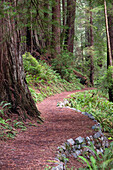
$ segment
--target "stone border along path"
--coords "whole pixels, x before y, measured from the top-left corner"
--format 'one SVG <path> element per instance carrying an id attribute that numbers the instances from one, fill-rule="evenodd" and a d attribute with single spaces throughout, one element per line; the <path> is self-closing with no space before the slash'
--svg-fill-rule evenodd
<path id="1" fill-rule="evenodd" d="M 81 113 L 82 114 L 87 116 L 95 122 L 95 125 L 91 128 L 97 131 L 93 136 L 88 136 L 85 138 L 84 138 L 80 136 L 75 139 L 69 138 L 71 139 L 66 139 L 68 140 L 56 149 L 58 149 L 56 158 L 54 159 L 57 160 L 59 162 L 57 166 L 52 168 L 52 170 L 65 170 L 65 167 L 67 162 L 67 158 L 69 158 L 69 156 L 73 156 L 75 159 L 84 152 L 87 152 L 87 157 L 88 159 L 91 155 L 95 156 L 95 154 L 90 148 L 92 145 L 93 147 L 97 153 L 97 154 L 101 153 L 104 154 L 105 148 L 108 148 L 109 146 L 108 140 L 104 135 L 101 130 L 100 122 L 99 124 L 95 119 L 93 115 L 86 112 L 80 112 L 82 111 L 70 107 L 65 105 L 69 104 L 68 100 L 65 99 L 64 102 L 60 102 L 56 105 L 61 108 L 63 108 L 62 107 L 74 110 Z M 89 148 L 87 147 L 85 146 L 89 146 Z"/>

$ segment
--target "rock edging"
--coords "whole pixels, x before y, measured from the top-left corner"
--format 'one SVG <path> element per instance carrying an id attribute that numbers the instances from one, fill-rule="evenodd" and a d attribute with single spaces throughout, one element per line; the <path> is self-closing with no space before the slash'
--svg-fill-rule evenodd
<path id="1" fill-rule="evenodd" d="M 100 124 L 95 119 L 93 115 L 86 112 L 81 112 L 81 111 L 74 108 L 70 108 L 69 106 L 66 106 L 68 101 L 66 100 L 63 102 L 61 102 L 57 104 L 57 106 L 62 107 L 68 108 L 79 112 L 82 114 L 87 116 L 95 122 L 95 125 L 91 127 L 93 128 L 91 129 L 98 131 L 92 136 L 88 136 L 85 138 L 84 138 L 80 136 L 75 139 L 69 138 L 71 139 L 66 139 L 68 140 L 56 149 L 58 149 L 56 158 L 54 159 L 58 161 L 58 162 L 57 166 L 52 168 L 52 170 L 65 170 L 65 166 L 68 160 L 69 155 L 70 156 L 73 156 L 75 159 L 84 152 L 88 153 L 87 154 L 86 158 L 87 157 L 88 159 L 91 155 L 95 156 L 95 152 L 90 148 L 92 146 L 98 155 L 99 153 L 104 154 L 105 148 L 108 148 L 109 146 L 108 140 L 104 135 L 101 130 L 102 130 Z"/>

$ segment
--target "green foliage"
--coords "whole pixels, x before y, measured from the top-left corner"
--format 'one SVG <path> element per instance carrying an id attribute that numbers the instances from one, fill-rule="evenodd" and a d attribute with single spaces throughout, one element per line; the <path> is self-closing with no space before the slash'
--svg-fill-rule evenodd
<path id="1" fill-rule="evenodd" d="M 8 139 L 13 138 L 15 137 L 17 132 L 16 129 L 18 128 L 22 130 L 25 130 L 26 128 L 24 125 L 24 123 L 16 120 L 13 121 L 10 119 L 6 117 L 9 116 L 9 109 L 11 108 L 11 104 L 5 101 L 2 101 L 0 104 L 0 140 L 4 140 Z"/>
<path id="2" fill-rule="evenodd" d="M 113 66 L 109 66 L 109 67 L 102 78 L 101 79 L 101 85 L 104 89 L 108 89 L 112 87 L 113 85 Z"/>
<path id="3" fill-rule="evenodd" d="M 23 62 L 25 71 L 28 72 L 33 75 L 36 75 L 40 73 L 41 66 L 37 61 L 30 53 L 26 52 L 23 56 Z"/>
<path id="4" fill-rule="evenodd" d="M 26 128 L 23 122 L 22 122 L 15 120 L 14 119 L 13 123 L 14 128 L 18 129 L 16 128 L 21 128 L 21 130 L 26 130 Z"/>
<path id="5" fill-rule="evenodd" d="M 68 81 L 72 81 L 71 82 L 76 79 L 74 74 L 73 72 L 74 64 L 75 66 L 74 60 L 75 58 L 73 54 L 68 52 L 69 51 L 63 51 L 60 56 L 58 56 L 54 59 L 52 61 L 52 65 L 54 70 L 57 70 L 58 73 L 60 73 L 61 77 L 66 80 Z"/>
<path id="6" fill-rule="evenodd" d="M 61 79 L 61 78 L 60 74 L 53 70 L 51 66 L 47 65 L 44 61 L 38 61 L 29 53 L 25 53 L 23 56 L 24 70 L 25 68 L 26 74 L 26 80 L 29 85 L 29 89 L 30 89 L 32 95 L 35 102 L 40 101 L 41 101 L 48 96 L 50 96 L 56 93 L 59 93 L 66 90 L 67 91 L 78 89 L 82 89 L 80 88 L 83 87 L 75 77 L 75 76 L 70 80 L 74 81 L 71 83 L 65 80 L 66 79 Z M 35 86 L 38 91 L 39 91 L 37 94 L 33 88 L 32 90 L 32 86 Z M 69 62 L 68 60 L 67 64 Z"/>
<path id="7" fill-rule="evenodd" d="M 0 116 L 4 116 L 6 112 L 7 113 L 9 112 L 7 111 L 11 108 L 11 104 L 6 101 L 2 101 L 0 104 Z"/>
<path id="8" fill-rule="evenodd" d="M 113 142 L 111 142 L 110 145 L 110 147 L 105 149 L 105 150 L 104 154 L 101 154 L 101 152 L 99 156 L 95 150 L 94 151 L 94 146 L 92 145 L 93 146 L 89 148 L 95 153 L 95 156 L 90 156 L 89 160 L 83 156 L 79 156 L 79 158 L 83 160 L 87 165 L 87 167 L 85 168 L 81 168 L 81 170 L 86 169 L 95 170 L 99 170 L 97 169 L 102 170 L 112 170 L 113 166 Z"/>
<path id="9" fill-rule="evenodd" d="M 30 87 L 29 88 L 29 89 L 33 98 L 35 102 L 35 104 L 38 100 L 39 96 L 36 92 L 35 90 Z"/>
<path id="10" fill-rule="evenodd" d="M 100 122 L 104 132 L 109 132 L 112 136 L 113 134 L 113 103 L 108 101 L 106 98 L 102 97 L 102 93 L 98 93 L 100 92 L 97 90 L 94 90 L 90 91 L 84 92 L 73 94 L 72 94 L 70 99 L 66 99 L 69 101 L 71 107 L 75 107 L 77 109 L 82 111 L 83 112 L 87 112 L 93 114 L 93 115 L 97 121 L 98 120 Z"/>

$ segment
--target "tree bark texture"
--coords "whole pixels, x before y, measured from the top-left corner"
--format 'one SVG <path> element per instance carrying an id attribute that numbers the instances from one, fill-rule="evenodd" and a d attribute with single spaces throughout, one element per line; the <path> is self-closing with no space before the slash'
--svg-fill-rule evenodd
<path id="1" fill-rule="evenodd" d="M 60 31 L 61 33 L 60 28 L 60 22 L 61 24 L 60 19 L 60 0 L 56 0 L 53 5 L 52 10 L 52 22 L 53 20 L 52 29 L 52 48 L 54 49 L 53 54 L 52 53 L 53 58 L 57 55 L 59 55 L 61 50 L 60 49 Z"/>
<path id="2" fill-rule="evenodd" d="M 21 44 L 21 30 L 17 29 L 15 20 L 11 18 L 11 20 L 6 14 L 3 19 L 0 19 L 0 25 L 3 24 L 0 28 L 0 102 L 5 101 L 10 102 L 12 107 L 11 110 L 13 113 L 17 113 L 21 118 L 25 120 L 28 117 L 36 117 L 40 120 L 40 112 L 38 111 L 36 106 L 33 100 L 30 92 L 27 85 L 24 72 L 23 65 L 22 55 Z M 7 16 L 7 21 L 6 19 Z"/>
<path id="3" fill-rule="evenodd" d="M 62 48 L 64 44 L 62 43 L 64 43 L 65 33 L 66 29 L 65 31 L 66 21 L 66 5 L 65 0 L 62 0 L 62 20 L 63 18 L 62 26 L 63 26 L 61 34 L 61 46 Z"/>
<path id="4" fill-rule="evenodd" d="M 66 35 L 65 44 L 67 47 L 67 49 L 68 51 L 73 53 L 74 43 L 75 28 L 74 23 L 75 25 L 75 12 L 76 4 L 76 0 L 67 0 L 67 22 L 66 23 L 68 24 L 66 24 L 68 28 L 66 31 Z"/>
<path id="5" fill-rule="evenodd" d="M 91 49 L 90 62 L 90 81 L 93 86 L 94 86 L 94 69 L 93 56 L 93 43 L 94 39 L 93 34 L 93 20 L 92 11 L 90 11 L 90 45 Z M 92 10 L 92 6 L 90 1 L 90 7 Z"/>
<path id="6" fill-rule="evenodd" d="M 113 66 L 112 63 L 113 63 L 113 4 L 112 2 L 112 6 L 110 9 L 109 7 L 108 14 L 108 29 L 109 37 L 110 41 L 108 45 L 107 60 L 108 67 L 111 66 Z M 113 102 L 113 83 L 109 89 L 109 101 Z M 111 77 L 113 80 L 113 75 Z M 109 49 L 109 45 L 110 43 L 110 47 Z M 111 50 L 111 52 L 108 51 Z M 111 58 L 110 56 L 111 54 Z"/>

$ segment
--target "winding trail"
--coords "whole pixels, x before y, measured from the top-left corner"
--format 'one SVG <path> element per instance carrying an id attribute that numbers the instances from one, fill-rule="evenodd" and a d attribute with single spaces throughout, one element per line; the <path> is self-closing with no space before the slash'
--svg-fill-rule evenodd
<path id="1" fill-rule="evenodd" d="M 47 161 L 48 160 L 54 160 L 56 153 L 57 147 L 70 138 L 75 138 L 79 136 L 85 137 L 93 134 L 94 133 L 91 129 L 91 128 L 94 124 L 95 123 L 86 116 L 80 113 L 70 109 L 56 107 L 57 103 L 57 102 L 61 101 L 70 94 L 74 92 L 80 91 L 84 91 L 82 90 L 75 90 L 77 91 L 69 92 L 65 92 L 46 98 L 42 103 L 38 104 L 38 108 L 42 114 L 41 116 L 45 119 L 44 123 L 36 127 L 32 126 L 28 128 L 25 132 L 19 133 L 15 139 L 10 141 L 4 142 L 0 141 L 0 170 L 21 170 L 19 169 L 26 170 L 44 170 L 44 168 L 48 163 L 48 165 L 52 165 L 52 163 Z M 75 166 L 77 168 L 81 167 L 81 163 L 76 160 L 73 160 L 73 158 L 70 158 L 70 162 L 68 164 L 69 167 Z"/>

